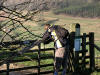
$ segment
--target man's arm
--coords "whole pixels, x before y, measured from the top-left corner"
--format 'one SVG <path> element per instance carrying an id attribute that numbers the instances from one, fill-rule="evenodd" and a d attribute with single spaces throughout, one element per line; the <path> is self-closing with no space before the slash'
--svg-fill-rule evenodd
<path id="1" fill-rule="evenodd" d="M 53 41 L 52 37 L 50 32 L 48 32 L 48 29 L 44 34 L 42 38 L 42 43 L 47 44 Z"/>

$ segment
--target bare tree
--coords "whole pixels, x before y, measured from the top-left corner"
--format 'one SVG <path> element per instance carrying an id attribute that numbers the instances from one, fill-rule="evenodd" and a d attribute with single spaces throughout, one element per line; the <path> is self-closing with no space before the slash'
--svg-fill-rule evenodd
<path id="1" fill-rule="evenodd" d="M 0 16 L 0 18 L 5 20 L 4 21 L 0 22 L 0 29 L 4 34 L 2 35 L 1 42 L 3 42 L 5 37 L 8 36 L 13 40 L 13 41 L 17 39 L 15 38 L 19 36 L 20 35 L 13 36 L 12 33 L 13 31 L 20 27 L 20 28 L 24 28 L 30 35 L 36 37 L 41 38 L 40 36 L 36 35 L 30 31 L 27 27 L 24 26 L 24 22 L 29 21 L 37 21 L 34 19 L 34 15 L 38 14 L 39 13 L 43 10 L 43 6 L 47 3 L 44 1 L 43 3 L 43 0 L 39 1 L 41 0 L 23 0 L 19 1 L 21 0 L 16 0 L 16 3 L 15 0 L 0 0 L 0 9 L 1 7 L 0 13 L 1 11 Z M 28 10 L 25 14 L 23 11 L 27 10 Z M 33 6 L 35 8 L 32 8 Z M 31 10 L 32 9 L 32 12 Z"/>

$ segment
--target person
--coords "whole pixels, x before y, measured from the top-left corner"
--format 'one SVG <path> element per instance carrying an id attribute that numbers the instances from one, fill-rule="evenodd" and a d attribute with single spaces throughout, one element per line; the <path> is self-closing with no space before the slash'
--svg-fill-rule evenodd
<path id="1" fill-rule="evenodd" d="M 55 53 L 55 57 L 54 66 L 55 70 L 54 75 L 58 75 L 58 72 L 61 66 L 63 67 L 62 75 L 66 75 L 66 69 L 67 63 L 67 59 L 68 55 L 67 57 L 68 53 L 67 55 L 68 51 L 67 53 L 68 49 L 69 51 L 69 47 L 68 44 L 69 46 L 69 42 L 68 38 L 69 34 L 68 30 L 58 25 L 49 26 L 51 25 L 49 24 L 45 24 L 44 27 L 45 31 L 46 30 L 44 34 L 43 33 L 42 42 L 45 44 L 47 44 L 53 41 L 54 42 L 55 50 L 56 48 Z"/>

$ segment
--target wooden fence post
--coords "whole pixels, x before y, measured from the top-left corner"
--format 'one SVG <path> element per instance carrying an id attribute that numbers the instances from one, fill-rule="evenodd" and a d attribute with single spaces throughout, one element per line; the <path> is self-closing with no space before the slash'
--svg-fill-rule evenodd
<path id="1" fill-rule="evenodd" d="M 94 45 L 94 33 L 92 32 L 90 33 L 89 34 L 89 42 L 90 54 L 90 69 L 92 72 L 95 68 L 95 58 Z"/>
<path id="2" fill-rule="evenodd" d="M 86 33 L 83 33 L 82 42 L 82 70 L 84 71 L 86 67 L 85 62 L 86 50 L 85 52 L 86 48 Z"/>
<path id="3" fill-rule="evenodd" d="M 6 63 L 7 67 L 6 75 L 9 75 L 9 68 L 10 64 L 8 59 Z"/>
<path id="4" fill-rule="evenodd" d="M 54 56 L 53 61 L 55 61 L 55 54 L 56 50 L 52 50 L 54 51 Z M 53 75 L 55 71 L 55 66 L 53 64 L 53 71 L 54 69 Z M 55 43 L 54 44 L 55 46 Z"/>
<path id="5" fill-rule="evenodd" d="M 74 44 L 75 56 L 75 68 L 76 74 L 79 73 L 80 69 L 79 68 L 79 53 L 81 45 L 81 44 L 80 40 L 81 42 L 80 37 L 80 24 L 78 23 L 76 23 L 75 30 L 75 38 L 74 42 L 75 40 Z"/>
<path id="6" fill-rule="evenodd" d="M 76 73 L 78 73 L 79 69 L 78 66 L 79 68 L 79 45 L 77 46 L 76 43 L 77 41 L 78 43 L 79 44 L 79 39 L 78 38 L 80 37 L 80 24 L 76 23 L 72 23 L 74 24 L 70 25 L 70 33 L 71 31 L 70 36 L 70 49 L 73 50 L 74 48 L 74 61 L 73 59 L 74 71 Z M 74 40 L 77 38 L 78 40 Z M 77 48 L 77 51 L 76 49 Z"/>
<path id="7" fill-rule="evenodd" d="M 72 63 L 72 70 L 74 73 L 75 69 L 75 57 L 74 52 L 75 54 L 74 49 L 74 42 L 75 36 L 75 32 L 71 32 L 69 36 L 69 48 L 71 57 Z"/>
<path id="8" fill-rule="evenodd" d="M 38 75 L 40 75 L 40 56 L 41 44 L 39 44 L 38 47 Z"/>

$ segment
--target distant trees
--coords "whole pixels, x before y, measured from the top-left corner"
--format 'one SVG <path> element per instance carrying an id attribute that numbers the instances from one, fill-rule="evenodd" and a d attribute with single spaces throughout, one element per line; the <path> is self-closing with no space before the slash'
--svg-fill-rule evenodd
<path id="1" fill-rule="evenodd" d="M 93 2 L 100 2 L 100 0 L 93 0 Z"/>
<path id="2" fill-rule="evenodd" d="M 61 4 L 59 9 L 57 9 L 53 12 L 56 14 L 60 14 L 61 13 L 74 16 L 87 17 L 100 17 L 100 0 L 90 0 L 92 1 L 88 0 L 65 0 L 65 2 Z M 64 7 L 61 6 L 64 5 Z M 65 3 L 65 6 L 64 4 Z"/>

